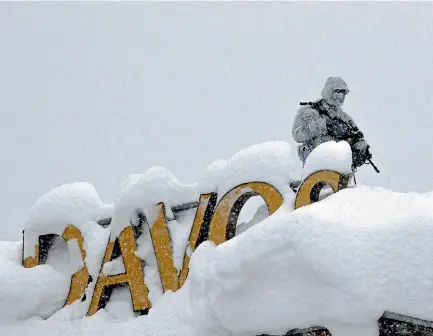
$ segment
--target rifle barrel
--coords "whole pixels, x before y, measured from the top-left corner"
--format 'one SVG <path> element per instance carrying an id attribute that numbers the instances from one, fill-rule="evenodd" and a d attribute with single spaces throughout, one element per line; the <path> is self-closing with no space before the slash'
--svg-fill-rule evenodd
<path id="1" fill-rule="evenodd" d="M 377 173 L 380 173 L 380 171 L 372 161 L 371 159 L 368 159 L 368 161 L 372 166 Z"/>

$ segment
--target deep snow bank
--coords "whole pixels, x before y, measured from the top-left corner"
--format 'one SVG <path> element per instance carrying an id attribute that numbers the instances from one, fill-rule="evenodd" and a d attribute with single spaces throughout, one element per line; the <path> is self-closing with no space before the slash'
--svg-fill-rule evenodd
<path id="1" fill-rule="evenodd" d="M 69 287 L 70 278 L 68 274 L 52 267 L 48 265 L 42 265 L 34 269 L 27 269 L 21 266 L 22 243 L 18 242 L 0 242 L 0 324 L 15 320 L 19 320 L 36 316 L 44 317 L 48 317 L 63 306 Z"/>
<path id="2" fill-rule="evenodd" d="M 101 311 L 95 316 L 68 325 L 69 332 L 86 333 L 108 329 L 130 334 L 187 335 L 252 335 L 264 332 L 275 333 L 294 328 L 324 325 L 335 335 L 352 334 L 377 335 L 377 320 L 385 310 L 433 321 L 433 260 L 433 194 L 395 193 L 384 189 L 356 186 L 339 192 L 318 203 L 293 211 L 283 206 L 274 214 L 232 239 L 216 247 L 210 242 L 202 243 L 193 255 L 188 280 L 182 288 L 174 293 L 166 293 L 155 305 L 148 316 L 133 318 L 127 322 L 116 321 Z M 19 270 L 19 249 L 10 245 L 2 255 L 11 266 L 6 273 L 24 281 L 35 279 L 37 269 Z M 57 324 L 60 311 L 48 320 L 26 323 L 34 328 L 46 329 Z M 19 291 L 26 287 L 23 282 L 17 284 L 8 279 L 2 281 L 15 290 L 15 295 L 22 297 Z M 52 286 L 53 280 L 47 279 L 44 283 L 51 283 L 42 296 L 59 295 Z M 61 333 L 52 330 L 52 335 Z"/>
<path id="3" fill-rule="evenodd" d="M 381 189 L 358 186 L 341 191 L 316 204 L 290 212 L 282 209 L 242 234 L 217 247 L 208 242 L 201 245 L 193 256 L 190 273 L 192 305 L 192 314 L 198 321 L 208 315 L 213 329 L 228 329 L 235 334 L 282 330 L 313 325 L 326 325 L 336 336 L 347 325 L 365 335 L 375 335 L 377 331 L 377 320 L 386 310 L 433 321 L 433 243 L 433 194 L 401 194 Z"/>
<path id="4" fill-rule="evenodd" d="M 83 266 L 79 253 L 65 254 L 66 246 L 58 241 L 56 253 L 49 254 L 47 264 L 27 269 L 21 266 L 22 242 L 0 242 L 0 315 L 1 328 L 11 334 L 39 331 L 45 335 L 75 334 L 182 335 L 253 335 L 263 333 L 280 334 L 290 329 L 324 324 L 335 335 L 377 335 L 377 320 L 386 310 L 433 321 L 432 286 L 433 194 L 397 193 L 379 188 L 360 186 L 348 188 L 317 203 L 294 211 L 293 206 L 294 194 L 288 185 L 294 178 L 295 161 L 288 145 L 282 142 L 271 142 L 250 147 L 225 160 L 219 160 L 210 166 L 197 184 L 183 185 L 168 171 L 161 167 L 154 167 L 142 174 L 134 174 L 125 180 L 113 205 L 103 204 L 92 186 L 85 183 L 71 184 L 56 188 L 41 197 L 31 210 L 26 229 L 35 234 L 56 233 L 60 235 L 65 226 L 73 222 L 86 237 L 85 247 L 88 252 L 84 261 L 93 279 L 97 279 L 106 243 L 115 239 L 126 225 L 138 226 L 137 211 L 143 211 L 150 230 L 155 218 L 155 208 L 158 202 L 165 201 L 176 270 L 180 271 L 184 251 L 190 249 L 188 238 L 196 210 L 192 208 L 175 215 L 170 209 L 181 202 L 195 202 L 202 192 L 217 192 L 219 198 L 236 185 L 254 180 L 272 183 L 284 196 L 283 205 L 269 217 L 264 206 L 253 208 L 248 216 L 251 220 L 240 224 L 235 237 L 219 246 L 204 241 L 192 255 L 189 274 L 185 285 L 175 292 L 163 293 L 154 252 L 148 230 L 143 230 L 137 240 L 137 255 L 142 261 L 152 307 L 148 316 L 134 317 L 128 287 L 115 290 L 106 307 L 91 317 L 85 317 L 95 281 L 86 290 L 87 297 L 61 309 L 67 296 L 72 272 Z M 312 172 L 323 168 L 346 172 L 350 163 L 346 143 L 330 143 L 320 147 L 307 163 L 306 170 Z M 103 267 L 104 274 L 115 274 L 124 271 L 121 256 Z M 111 225 L 105 229 L 96 222 L 108 215 L 114 216 Z M 30 250 L 37 239 L 30 234 Z M 48 320 L 39 320 L 53 314 Z"/>

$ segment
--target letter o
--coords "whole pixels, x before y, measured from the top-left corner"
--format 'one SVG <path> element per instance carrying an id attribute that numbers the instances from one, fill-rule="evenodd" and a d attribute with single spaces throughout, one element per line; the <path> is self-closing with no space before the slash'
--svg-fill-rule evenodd
<path id="1" fill-rule="evenodd" d="M 255 196 L 261 196 L 266 204 L 270 215 L 276 211 L 282 204 L 284 200 L 282 195 L 276 188 L 269 184 L 264 182 L 250 182 L 239 185 L 228 192 L 224 195 L 218 204 L 213 215 L 210 225 L 208 239 L 218 245 L 234 237 L 236 230 L 236 224 L 242 208 L 250 197 Z"/>
<path id="2" fill-rule="evenodd" d="M 322 170 L 313 173 L 306 178 L 301 184 L 298 190 L 295 202 L 295 209 L 308 205 L 318 201 L 321 191 L 325 185 L 329 185 L 335 193 L 336 192 L 347 187 L 350 176 L 339 173 L 335 171 L 326 170 Z"/>

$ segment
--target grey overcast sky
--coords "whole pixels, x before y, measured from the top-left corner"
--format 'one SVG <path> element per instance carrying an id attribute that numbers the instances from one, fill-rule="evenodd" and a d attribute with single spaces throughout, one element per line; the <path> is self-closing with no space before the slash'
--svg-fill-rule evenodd
<path id="1" fill-rule="evenodd" d="M 378 176 L 369 165 L 358 172 L 359 183 L 388 188 L 397 191 L 433 191 L 433 7 L 433 2 L 112 2 L 2 2 L 0 6 L 0 151 L 1 155 L 0 224 L 0 240 L 19 240 L 28 210 L 40 195 L 59 184 L 77 181 L 87 181 L 94 184 L 104 202 L 112 203 L 123 179 L 132 173 L 142 172 L 154 165 L 161 165 L 169 169 L 184 183 L 195 182 L 213 160 L 228 157 L 247 146 L 271 140 L 282 140 L 294 144 L 290 131 L 299 101 L 317 99 L 327 76 L 342 76 L 352 90 L 343 107 L 356 120 L 371 145 L 375 163 L 383 170 Z"/>

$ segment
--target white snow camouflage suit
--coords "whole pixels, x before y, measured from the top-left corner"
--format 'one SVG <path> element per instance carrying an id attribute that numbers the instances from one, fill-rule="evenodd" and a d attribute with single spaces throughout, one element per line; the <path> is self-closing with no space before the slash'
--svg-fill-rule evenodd
<path id="1" fill-rule="evenodd" d="M 294 122 L 292 130 L 292 134 L 295 141 L 300 144 L 298 147 L 298 156 L 304 165 L 309 154 L 321 143 L 334 140 L 338 141 L 334 134 L 330 134 L 328 127 L 333 124 L 328 115 L 320 114 L 318 110 L 314 109 L 311 106 L 307 105 L 300 108 L 297 113 Z M 345 97 L 349 90 L 344 80 L 339 77 L 329 77 L 326 82 L 321 94 L 322 98 L 314 102 L 319 104 L 322 110 L 326 111 L 329 116 L 339 118 L 352 127 L 357 127 L 353 119 L 340 108 L 344 101 Z M 368 146 L 363 138 L 353 145 L 351 149 L 355 149 L 361 153 L 363 153 L 367 150 Z M 343 133 L 347 131 L 348 127 L 342 123 L 336 125 L 332 125 Z M 360 166 L 360 163 L 356 163 L 355 166 Z"/>

